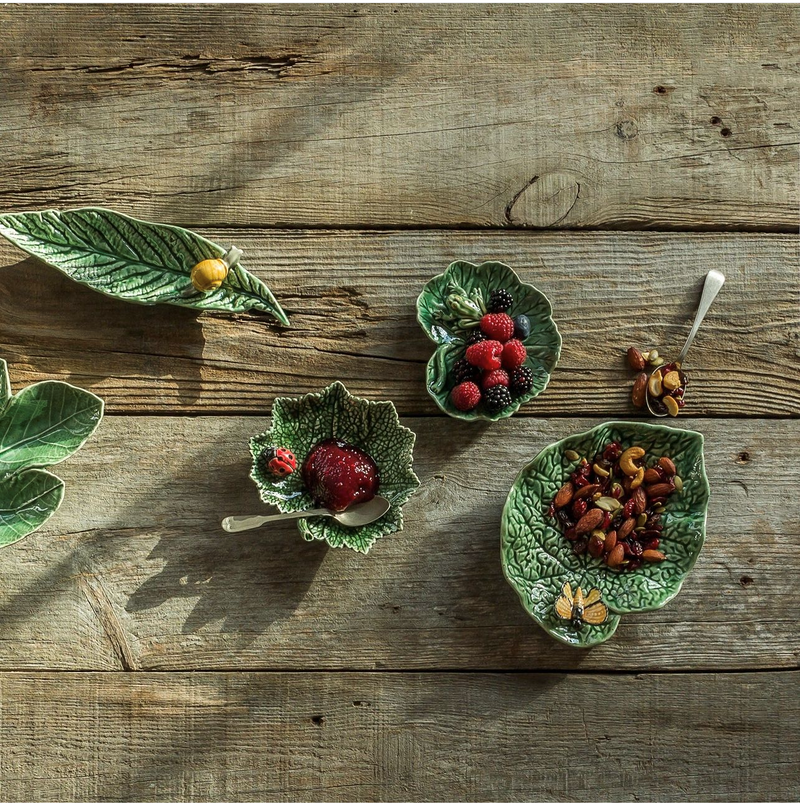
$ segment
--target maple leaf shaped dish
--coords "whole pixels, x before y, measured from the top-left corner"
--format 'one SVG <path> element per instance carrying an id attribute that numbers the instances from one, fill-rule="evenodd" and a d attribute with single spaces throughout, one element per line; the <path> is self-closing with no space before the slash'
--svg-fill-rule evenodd
<path id="1" fill-rule="evenodd" d="M 608 422 L 582 433 L 570 436 L 547 447 L 522 469 L 511 488 L 503 511 L 501 527 L 501 558 L 506 579 L 516 591 L 525 610 L 552 636 L 569 645 L 586 648 L 611 638 L 618 625 L 621 615 L 658 609 L 674 598 L 697 559 L 705 539 L 709 485 L 704 466 L 702 434 L 693 431 L 638 422 Z M 624 447 L 641 446 L 648 455 L 670 457 L 682 481 L 682 490 L 668 498 L 661 520 L 663 527 L 661 547 L 667 555 L 666 560 L 625 572 L 613 569 L 588 553 L 576 554 L 556 523 L 546 514 L 549 504 L 579 462 L 564 455 L 569 450 L 590 459 L 611 441 L 618 441 Z M 565 584 L 585 590 L 598 589 L 610 613 L 603 624 L 578 627 L 556 615 L 555 606 Z"/>
<path id="2" fill-rule="evenodd" d="M 391 402 L 373 402 L 352 396 L 341 382 L 335 382 L 321 392 L 294 398 L 278 398 L 273 402 L 271 429 L 252 438 L 249 445 L 254 464 L 250 475 L 258 487 L 262 501 L 276 507 L 284 513 L 314 508 L 315 502 L 303 484 L 300 467 L 313 447 L 323 440 L 332 438 L 341 439 L 366 452 L 376 463 L 380 480 L 379 493 L 390 501 L 390 510 L 374 523 L 354 528 L 347 527 L 330 518 L 318 517 L 297 520 L 298 527 L 305 540 L 324 540 L 332 547 L 345 546 L 365 554 L 378 538 L 403 529 L 402 507 L 421 483 L 412 468 L 415 433 L 400 424 L 395 407 Z M 297 470 L 285 477 L 275 477 L 262 471 L 257 457 L 269 446 L 291 449 L 297 460 Z"/>
<path id="3" fill-rule="evenodd" d="M 552 307 L 546 296 L 533 286 L 523 282 L 507 264 L 492 261 L 475 264 L 464 261 L 457 261 L 450 264 L 444 273 L 434 277 L 424 287 L 417 300 L 417 318 L 422 328 L 437 347 L 427 365 L 426 384 L 428 392 L 441 410 L 450 416 L 467 421 L 496 421 L 513 415 L 519 408 L 540 394 L 546 387 L 560 355 L 561 337 L 552 316 Z M 454 364 L 465 355 L 468 337 L 484 310 L 485 304 L 494 290 L 506 290 L 512 294 L 514 301 L 509 313 L 513 316 L 526 315 L 530 322 L 530 333 L 523 341 L 528 354 L 524 364 L 533 374 L 532 386 L 529 391 L 515 398 L 510 405 L 500 412 L 491 414 L 484 410 L 482 404 L 472 411 L 459 411 L 453 403 L 450 395 L 454 384 L 452 373 Z"/>

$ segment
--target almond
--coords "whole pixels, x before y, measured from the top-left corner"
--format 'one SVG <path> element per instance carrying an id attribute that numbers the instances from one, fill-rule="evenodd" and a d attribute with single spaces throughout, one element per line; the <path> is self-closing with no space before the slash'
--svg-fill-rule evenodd
<path id="1" fill-rule="evenodd" d="M 602 555 L 604 547 L 604 538 L 596 532 L 591 537 L 588 544 L 587 550 L 593 557 L 597 558 Z"/>
<path id="2" fill-rule="evenodd" d="M 651 484 L 661 482 L 662 478 L 661 474 L 658 470 L 654 468 L 650 468 L 645 471 L 643 481 L 647 484 Z"/>
<path id="3" fill-rule="evenodd" d="M 618 543 L 606 557 L 606 562 L 608 566 L 614 568 L 619 566 L 624 561 L 624 549 L 622 544 Z"/>
<path id="4" fill-rule="evenodd" d="M 665 482 L 649 485 L 646 488 L 647 495 L 652 499 L 661 497 L 665 497 L 669 495 L 673 492 L 674 488 L 672 484 Z"/>
<path id="5" fill-rule="evenodd" d="M 666 555 L 662 552 L 658 550 L 652 549 L 647 549 L 642 552 L 642 558 L 646 561 L 652 563 L 658 562 L 662 561 L 666 559 Z"/>
<path id="6" fill-rule="evenodd" d="M 574 488 L 572 482 L 567 482 L 561 487 L 556 495 L 554 502 L 555 509 L 558 509 L 563 507 L 572 501 L 574 492 Z"/>
<path id="7" fill-rule="evenodd" d="M 626 519 L 619 528 L 617 534 L 618 539 L 621 540 L 625 539 L 633 530 L 636 524 L 636 518 L 631 517 Z"/>
<path id="8" fill-rule="evenodd" d="M 603 548 L 605 552 L 609 552 L 614 549 L 617 543 L 617 531 L 612 531 L 607 534 L 604 543 Z"/>
<path id="9" fill-rule="evenodd" d="M 600 484 L 589 484 L 582 487 L 577 490 L 574 495 L 574 499 L 581 499 L 585 497 L 594 495 L 595 493 L 599 492 L 600 488 Z"/>
<path id="10" fill-rule="evenodd" d="M 587 533 L 595 529 L 602 524 L 605 515 L 603 511 L 597 508 L 595 508 L 586 512 L 577 523 L 575 526 L 575 533 L 579 535 Z"/>
<path id="11" fill-rule="evenodd" d="M 647 377 L 646 373 L 642 372 L 635 379 L 632 391 L 631 397 L 633 405 L 640 408 L 644 406 L 646 401 L 647 383 Z"/>
<path id="12" fill-rule="evenodd" d="M 670 458 L 666 457 L 659 458 L 658 464 L 666 473 L 668 476 L 672 476 L 676 474 L 676 468 L 673 462 Z"/>
<path id="13" fill-rule="evenodd" d="M 639 372 L 643 371 L 646 365 L 645 359 L 641 351 L 634 347 L 630 347 L 627 352 L 627 358 L 630 368 L 634 371 Z"/>
<path id="14" fill-rule="evenodd" d="M 639 487 L 635 489 L 632 495 L 634 512 L 638 515 L 642 515 L 647 507 L 647 496 L 643 488 Z"/>

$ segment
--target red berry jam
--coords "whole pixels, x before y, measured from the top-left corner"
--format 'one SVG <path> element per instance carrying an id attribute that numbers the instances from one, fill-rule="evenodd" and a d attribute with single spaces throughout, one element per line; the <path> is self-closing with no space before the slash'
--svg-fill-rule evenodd
<path id="1" fill-rule="evenodd" d="M 314 446 L 302 466 L 302 477 L 306 488 L 318 504 L 333 511 L 343 511 L 354 504 L 368 501 L 374 497 L 379 487 L 378 469 L 373 459 L 365 452 L 344 441 L 336 439 L 327 439 Z"/>

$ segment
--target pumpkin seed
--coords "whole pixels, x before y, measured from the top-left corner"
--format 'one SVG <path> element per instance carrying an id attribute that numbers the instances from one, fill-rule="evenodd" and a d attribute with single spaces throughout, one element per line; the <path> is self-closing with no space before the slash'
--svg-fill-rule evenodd
<path id="1" fill-rule="evenodd" d="M 637 518 L 637 529 L 643 528 L 647 521 L 647 514 L 642 512 Z"/>
<path id="2" fill-rule="evenodd" d="M 580 459 L 580 455 L 574 450 L 569 449 L 564 452 L 565 458 L 570 461 L 576 461 Z"/>
<path id="3" fill-rule="evenodd" d="M 678 492 L 682 491 L 683 487 L 683 482 L 681 478 L 677 475 L 676 474 L 673 478 L 674 484 L 675 484 L 675 488 Z"/>

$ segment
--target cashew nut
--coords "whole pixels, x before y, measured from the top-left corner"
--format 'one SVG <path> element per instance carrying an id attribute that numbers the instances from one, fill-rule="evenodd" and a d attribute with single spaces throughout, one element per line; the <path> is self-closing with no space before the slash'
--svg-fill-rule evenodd
<path id="1" fill-rule="evenodd" d="M 619 465 L 625 475 L 632 477 L 638 473 L 641 468 L 633 462 L 645 456 L 645 450 L 639 446 L 634 446 L 625 450 L 619 458 Z"/>
<path id="2" fill-rule="evenodd" d="M 637 472 L 635 476 L 631 479 L 630 487 L 631 491 L 635 490 L 643 483 L 645 471 L 643 467 L 640 467 Z"/>

